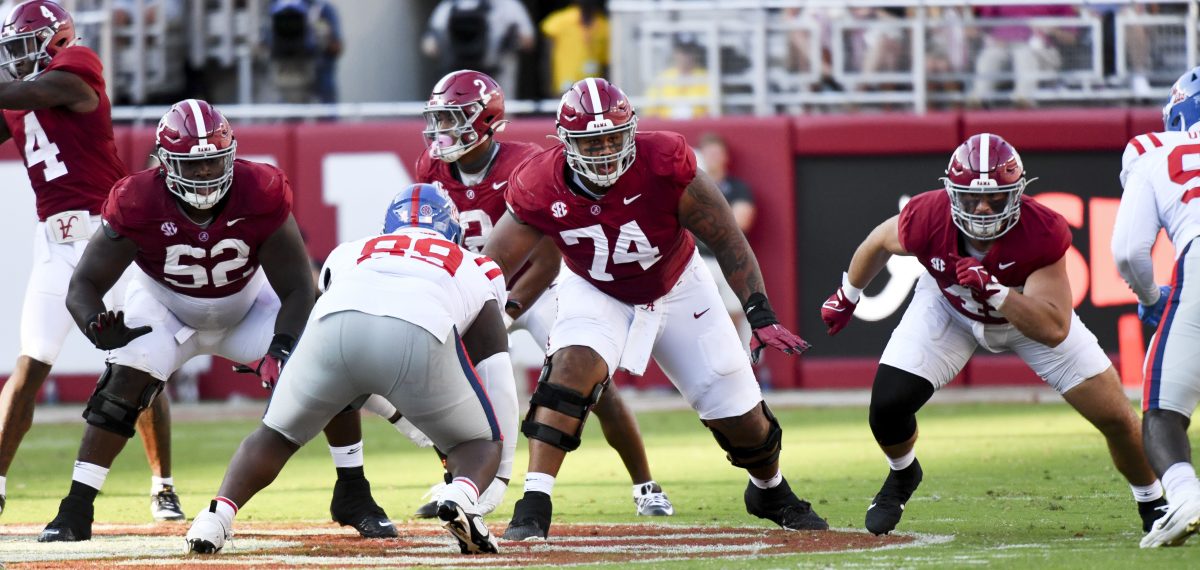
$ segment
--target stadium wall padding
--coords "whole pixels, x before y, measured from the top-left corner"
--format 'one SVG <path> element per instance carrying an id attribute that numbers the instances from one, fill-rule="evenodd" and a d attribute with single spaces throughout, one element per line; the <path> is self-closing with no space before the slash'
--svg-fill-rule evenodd
<path id="1" fill-rule="evenodd" d="M 874 323 L 859 319 L 835 339 L 827 336 L 819 319 L 820 302 L 835 289 L 855 247 L 876 224 L 897 212 L 902 197 L 937 188 L 950 151 L 967 135 L 986 130 L 1005 136 L 1022 152 L 1030 176 L 1042 176 L 1028 191 L 1068 217 L 1076 234 L 1070 262 L 1079 312 L 1115 359 L 1119 346 L 1125 347 L 1125 382 L 1137 386 L 1141 329 L 1117 324 L 1134 311 L 1132 297 L 1117 277 L 1107 252 L 1108 230 L 1093 222 L 1110 223 L 1120 191 L 1117 175 L 1124 143 L 1134 135 L 1162 128 L 1158 110 L 1108 109 L 1104 110 L 1057 110 L 840 115 L 760 118 L 742 117 L 679 122 L 646 119 L 638 127 L 644 130 L 675 130 L 695 142 L 702 133 L 716 132 L 727 140 L 734 174 L 748 182 L 758 200 L 758 221 L 749 236 L 763 270 L 770 297 L 784 323 L 815 344 L 813 350 L 800 359 L 770 353 L 765 364 L 773 388 L 859 388 L 869 386 L 877 360 L 912 288 L 893 286 Z M 295 212 L 314 258 L 320 260 L 339 242 L 375 233 L 388 198 L 412 180 L 412 165 L 423 148 L 420 119 L 389 121 L 236 125 L 240 157 L 274 162 L 289 174 L 295 194 Z M 5 230 L 19 252 L 26 249 L 33 225 L 32 192 L 13 145 L 0 146 L 0 174 L 14 203 Z M 104 358 L 75 333 L 56 366 L 58 398 L 80 402 L 89 395 Z M 17 355 L 20 306 L 30 262 L 27 252 L 13 261 L 13 276 L 5 284 L 0 313 L 9 324 L 0 335 L 0 374 L 8 374 Z M 1039 382 L 1014 356 L 983 355 L 969 365 L 958 385 L 1026 384 Z M 266 397 L 257 383 L 232 373 L 220 360 L 204 377 L 201 394 L 205 398 Z M 153 128 L 118 127 L 115 132 L 122 158 L 133 170 L 143 168 L 153 148 Z M 517 117 L 499 137 L 551 145 L 554 126 L 552 119 Z M 643 387 L 666 386 L 662 374 L 655 369 L 642 378 L 619 377 L 620 383 Z M 867 294 L 879 294 L 886 284 L 883 275 Z M 1155 260 L 1171 260 L 1168 249 Z M 912 269 L 897 266 L 898 277 Z"/>

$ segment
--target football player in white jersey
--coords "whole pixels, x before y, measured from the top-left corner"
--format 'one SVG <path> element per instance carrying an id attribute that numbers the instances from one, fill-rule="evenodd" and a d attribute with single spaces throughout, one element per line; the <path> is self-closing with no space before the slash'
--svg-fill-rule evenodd
<path id="1" fill-rule="evenodd" d="M 1191 416 L 1200 401 L 1200 360 L 1194 357 L 1200 342 L 1200 252 L 1195 240 L 1200 231 L 1200 66 L 1179 77 L 1163 110 L 1165 132 L 1141 134 L 1130 141 L 1125 150 L 1120 178 L 1124 188 L 1114 231 L 1112 249 L 1120 273 L 1137 296 L 1139 319 L 1156 328 L 1144 365 L 1143 392 L 1143 435 L 1146 455 L 1163 484 L 1169 504 L 1165 514 L 1157 520 L 1139 544 L 1144 548 L 1181 545 L 1200 528 L 1200 484 L 1191 461 L 1191 449 L 1187 433 Z M 1171 285 L 1159 285 L 1154 280 L 1151 251 L 1160 229 L 1165 230 L 1177 252 Z"/>
<path id="2" fill-rule="evenodd" d="M 507 297 L 502 271 L 490 259 L 460 248 L 461 229 L 453 202 L 439 186 L 415 184 L 398 193 L 389 207 L 381 235 L 343 244 L 330 254 L 319 280 L 323 293 L 312 311 L 305 330 L 278 383 L 260 427 L 242 442 L 209 509 L 197 516 L 186 538 L 190 552 L 210 554 L 220 550 L 232 535 L 231 524 L 239 508 L 274 479 L 294 452 L 318 434 L 321 427 L 348 405 L 359 407 L 372 394 L 382 395 L 447 455 L 454 478 L 438 495 L 438 516 L 458 542 L 462 553 L 497 552 L 497 543 L 478 514 L 476 502 L 497 473 L 501 452 L 501 429 L 485 387 L 487 381 L 514 383 L 501 308 Z"/>

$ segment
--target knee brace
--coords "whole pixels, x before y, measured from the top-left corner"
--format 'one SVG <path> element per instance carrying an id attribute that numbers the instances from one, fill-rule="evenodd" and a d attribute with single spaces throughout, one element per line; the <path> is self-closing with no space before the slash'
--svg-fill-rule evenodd
<path id="1" fill-rule="evenodd" d="M 782 447 L 782 430 L 778 421 L 764 401 L 759 403 L 769 423 L 769 431 L 762 443 L 753 447 L 736 447 L 719 431 L 705 424 L 713 434 L 720 447 L 726 452 L 726 456 L 729 462 L 736 467 L 747 469 L 753 469 L 769 465 L 779 459 Z"/>
<path id="2" fill-rule="evenodd" d="M 551 368 L 550 359 L 547 358 L 536 388 L 531 397 L 530 407 L 521 427 L 522 433 L 529 439 L 535 439 L 569 452 L 578 448 L 581 442 L 580 438 L 588 415 L 610 381 L 608 378 L 594 387 L 590 395 L 586 396 L 572 389 L 550 383 L 548 379 Z M 569 434 L 558 429 L 535 420 L 535 412 L 540 407 L 545 407 L 566 416 L 579 419 L 580 423 L 574 434 Z"/>
<path id="3" fill-rule="evenodd" d="M 873 434 L 878 443 L 884 446 L 895 445 L 909 440 L 917 430 L 915 414 L 933 395 L 934 389 L 930 382 L 916 375 L 890 366 L 880 364 L 873 384 L 869 412 L 869 423 Z"/>
<path id="4" fill-rule="evenodd" d="M 155 379 L 143 389 L 136 402 L 131 402 L 121 396 L 106 389 L 113 376 L 113 366 L 108 364 L 99 379 L 96 388 L 87 403 L 82 415 L 87 423 L 129 439 L 135 435 L 135 424 L 142 410 L 146 409 L 166 383 Z"/>

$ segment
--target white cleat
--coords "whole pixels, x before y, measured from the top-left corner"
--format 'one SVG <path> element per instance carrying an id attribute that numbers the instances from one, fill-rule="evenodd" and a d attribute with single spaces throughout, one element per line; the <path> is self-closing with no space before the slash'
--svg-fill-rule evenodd
<path id="1" fill-rule="evenodd" d="M 198 514 L 195 518 L 186 535 L 187 553 L 214 554 L 220 551 L 232 537 L 232 530 L 223 523 L 220 516 L 215 513 L 215 500 L 214 505 Z"/>
<path id="2" fill-rule="evenodd" d="M 1151 529 L 1140 542 L 1141 548 L 1148 548 L 1181 546 L 1186 540 L 1200 529 L 1200 497 L 1193 497 L 1177 503 L 1171 503 L 1165 515 L 1155 521 Z"/>
<path id="3" fill-rule="evenodd" d="M 640 485 L 638 492 L 634 499 L 638 516 L 672 516 L 674 513 L 673 505 L 665 493 L 659 485 L 653 481 Z"/>

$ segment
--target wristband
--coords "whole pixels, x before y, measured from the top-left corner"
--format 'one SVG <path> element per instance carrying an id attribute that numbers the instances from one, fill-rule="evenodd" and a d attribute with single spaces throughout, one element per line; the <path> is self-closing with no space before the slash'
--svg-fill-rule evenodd
<path id="1" fill-rule="evenodd" d="M 861 297 L 862 289 L 856 287 L 852 285 L 848 277 L 848 272 L 843 272 L 841 289 L 847 300 L 856 305 L 857 305 Z"/>
<path id="2" fill-rule="evenodd" d="M 778 319 L 769 302 L 765 294 L 756 292 L 751 294 L 748 298 L 743 307 L 747 318 L 747 322 L 753 330 L 776 324 L 778 324 Z"/>
<path id="3" fill-rule="evenodd" d="M 524 304 L 520 303 L 520 302 L 513 299 L 507 299 L 505 306 L 505 312 L 508 312 L 510 309 L 518 313 L 523 312 L 524 308 Z"/>

